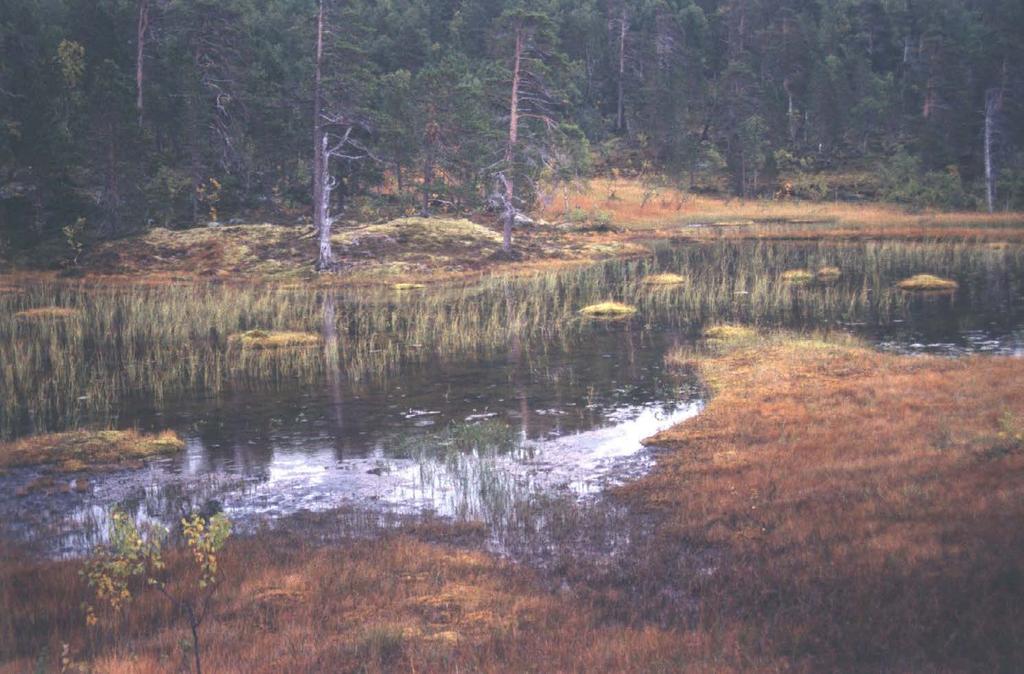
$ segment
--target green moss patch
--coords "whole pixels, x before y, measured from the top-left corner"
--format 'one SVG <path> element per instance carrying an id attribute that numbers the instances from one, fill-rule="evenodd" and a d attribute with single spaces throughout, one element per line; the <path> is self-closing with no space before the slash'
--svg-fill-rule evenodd
<path id="1" fill-rule="evenodd" d="M 146 435 L 133 430 L 106 430 L 102 431 L 76 431 L 38 435 L 0 444 L 0 467 L 9 467 L 50 464 L 65 472 L 71 472 L 106 466 L 114 467 L 125 462 L 178 452 L 184 448 L 184 442 L 175 432 L 167 431 L 153 435 Z"/>

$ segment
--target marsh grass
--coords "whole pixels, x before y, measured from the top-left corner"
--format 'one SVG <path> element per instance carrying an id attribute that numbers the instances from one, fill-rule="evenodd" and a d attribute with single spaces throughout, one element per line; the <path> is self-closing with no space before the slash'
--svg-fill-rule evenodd
<path id="1" fill-rule="evenodd" d="M 711 627 L 741 621 L 758 636 L 739 648 L 753 654 L 782 656 L 814 671 L 976 669 L 1020 670 L 1024 652 L 1016 635 L 1024 624 L 1024 587 L 1014 581 L 1024 542 L 1015 524 L 1024 514 L 1024 464 L 1018 420 L 1024 415 L 1024 363 L 1020 359 L 977 356 L 957 359 L 886 354 L 833 336 L 772 333 L 695 358 L 696 365 L 716 392 L 702 415 L 649 440 L 663 449 L 656 470 L 619 491 L 629 502 L 665 513 L 665 520 L 654 537 L 659 548 L 679 539 L 719 553 L 722 562 L 713 573 L 689 586 L 701 599 L 701 619 Z M 651 563 L 642 576 L 655 578 L 670 570 Z M 694 364 L 693 354 L 681 353 L 668 360 Z"/>
<path id="2" fill-rule="evenodd" d="M 76 318 L 82 313 L 77 309 L 70 307 L 39 307 L 15 312 L 14 317 L 19 320 L 26 321 L 52 321 Z"/>
<path id="3" fill-rule="evenodd" d="M 893 204 L 871 203 L 815 202 L 795 200 L 727 199 L 688 193 L 669 186 L 652 187 L 638 180 L 601 178 L 590 181 L 586 189 L 573 194 L 569 201 L 569 209 L 586 212 L 603 211 L 613 225 L 634 230 L 673 228 L 690 224 L 719 225 L 709 228 L 711 235 L 733 233 L 715 231 L 735 229 L 738 236 L 792 236 L 796 234 L 813 238 L 856 238 L 861 236 L 942 237 L 999 239 L 1021 242 L 1024 238 L 1021 213 L 939 212 L 934 211 L 912 212 Z M 542 213 L 548 220 L 556 220 L 564 215 L 562 205 L 556 200 Z"/>
<path id="4" fill-rule="evenodd" d="M 723 241 L 657 248 L 654 256 L 518 277 L 494 276 L 472 284 L 434 285 L 429 292 L 396 293 L 388 287 L 352 290 L 203 283 L 151 284 L 32 280 L 18 284 L 23 292 L 0 294 L 0 438 L 109 423 L 123 416 L 125 400 L 142 401 L 157 410 L 197 391 L 218 396 L 228 391 L 281 390 L 323 385 L 328 372 L 340 373 L 344 386 L 354 391 L 385 385 L 406 367 L 417 363 L 483 359 L 505 351 L 516 340 L 527 354 L 542 354 L 553 344 L 568 350 L 588 330 L 666 327 L 698 334 L 703 326 L 721 323 L 799 327 L 837 321 L 882 324 L 905 318 L 913 298 L 893 285 L 912 270 L 924 268 L 965 279 L 1003 278 L 1007 293 L 1013 293 L 1024 263 L 1023 249 L 956 244 L 897 243 L 819 244 Z M 236 348 L 230 336 L 253 331 L 303 333 L 303 348 Z M 578 310 L 611 297 L 635 309 L 640 319 L 611 326 L 604 321 L 579 320 Z M 778 282 L 778 275 L 789 269 L 819 269 L 828 265 L 845 270 L 835 282 L 789 286 Z M 17 313 L 60 306 L 78 311 L 72 319 L 25 321 Z M 655 293 L 643 279 L 665 273 L 679 274 L 687 282 Z M 985 285 L 970 284 L 958 296 L 958 301 L 979 301 Z"/>

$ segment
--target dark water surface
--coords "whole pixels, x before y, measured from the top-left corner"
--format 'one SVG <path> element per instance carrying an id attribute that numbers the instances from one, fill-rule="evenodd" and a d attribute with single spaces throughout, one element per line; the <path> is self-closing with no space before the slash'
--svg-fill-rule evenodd
<path id="1" fill-rule="evenodd" d="M 694 376 L 665 372 L 663 358 L 672 347 L 694 343 L 702 325 L 723 320 L 773 327 L 841 329 L 863 336 L 885 350 L 956 355 L 973 353 L 1024 354 L 1024 258 L 1015 250 L 887 245 L 743 244 L 660 249 L 653 260 L 609 264 L 599 280 L 585 279 L 596 296 L 621 298 L 639 305 L 638 317 L 624 322 L 584 322 L 555 338 L 517 338 L 485 353 L 429 355 L 401 363 L 400 374 L 378 382 L 335 376 L 280 382 L 271 387 L 226 387 L 221 391 L 119 401 L 113 424 L 146 430 L 175 429 L 188 443 L 180 456 L 152 461 L 145 468 L 84 476 L 90 482 L 82 492 L 38 491 L 18 497 L 17 492 L 41 473 L 38 469 L 17 469 L 0 478 L 0 536 L 58 556 L 79 554 L 104 538 L 108 515 L 115 506 L 133 512 L 139 520 L 170 524 L 191 507 L 222 508 L 242 531 L 290 515 L 345 507 L 380 514 L 429 514 L 483 522 L 493 532 L 505 531 L 537 515 L 537 503 L 587 501 L 609 485 L 642 475 L 655 460 L 640 440 L 700 412 L 704 393 Z M 893 290 L 894 281 L 924 271 L 951 276 L 961 284 L 956 294 L 920 296 Z M 843 268 L 839 281 L 787 288 L 776 279 L 783 270 L 827 265 Z M 650 290 L 637 280 L 654 271 L 677 271 L 691 278 L 688 288 Z M 331 311 L 345 312 L 349 306 L 343 297 Z"/>

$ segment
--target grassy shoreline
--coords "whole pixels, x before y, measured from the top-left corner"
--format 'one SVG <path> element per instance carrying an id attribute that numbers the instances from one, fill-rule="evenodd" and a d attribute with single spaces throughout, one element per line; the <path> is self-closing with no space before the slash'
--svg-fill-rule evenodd
<path id="1" fill-rule="evenodd" d="M 548 671 L 678 671 L 918 669 L 1016 669 L 1024 660 L 1019 634 L 1024 627 L 1022 568 L 1024 541 L 1016 524 L 1024 514 L 1024 363 L 1021 359 L 909 357 L 878 353 L 847 340 L 745 335 L 743 339 L 715 339 L 705 354 L 678 353 L 673 363 L 698 367 L 716 395 L 702 415 L 649 440 L 663 449 L 653 473 L 614 494 L 637 511 L 656 514 L 658 523 L 650 540 L 638 541 L 633 562 L 596 582 L 587 567 L 559 570 L 569 582 L 553 593 L 536 573 L 490 555 L 401 535 L 320 547 L 278 533 L 232 541 L 224 557 L 226 580 L 207 634 L 208 658 L 216 672 L 317 671 L 327 664 L 342 671 L 450 670 L 533 671 L 541 661 Z M 41 651 L 55 658 L 63 641 L 83 659 L 92 644 L 95 665 L 109 672 L 159 672 L 172 670 L 180 629 L 157 601 L 134 605 L 130 626 L 90 635 L 74 611 L 84 593 L 73 562 L 31 562 L 8 555 L 2 567 L 7 612 L 0 624 L 1 671 L 23 671 Z M 688 598 L 696 608 L 689 616 L 666 615 L 666 591 Z"/>
<path id="2" fill-rule="evenodd" d="M 580 267 L 604 260 L 637 258 L 651 254 L 651 241 L 699 242 L 732 240 L 861 242 L 883 240 L 916 242 L 941 241 L 1011 245 L 1024 244 L 1024 212 L 913 212 L 893 204 L 711 198 L 648 185 L 636 180 L 603 178 L 539 211 L 537 225 L 517 229 L 514 236 L 515 261 L 499 256 L 500 244 L 497 225 L 447 218 L 400 218 L 386 223 L 339 226 L 334 238 L 340 274 L 315 274 L 315 241 L 309 228 L 262 224 L 171 230 L 161 229 L 99 244 L 85 254 L 70 280 L 100 284 L 139 283 L 150 285 L 203 282 L 244 284 L 261 283 L 301 287 L 414 285 L 476 280 L 489 275 L 519 276 Z M 0 287 L 15 289 L 26 281 L 53 280 L 59 273 L 16 265 L 0 276 Z"/>
<path id="3" fill-rule="evenodd" d="M 1024 539 L 1015 523 L 1024 517 L 1024 391 L 1018 386 L 1024 367 L 1022 359 L 974 357 L 958 359 L 888 355 L 852 343 L 779 336 L 715 344 L 711 355 L 677 354 L 674 362 L 698 367 L 716 395 L 701 416 L 648 440 L 665 449 L 653 474 L 623 488 L 620 493 L 636 506 L 657 511 L 665 517 L 659 536 L 682 539 L 720 552 L 724 560 L 718 572 L 697 585 L 704 620 L 713 625 L 733 624 L 743 640 L 733 646 L 752 653 L 777 656 L 796 667 L 805 657 L 814 669 L 1018 669 L 1024 661 L 1024 650 L 1016 636 L 1024 627 L 1024 588 L 1016 581 L 1024 572 Z"/>

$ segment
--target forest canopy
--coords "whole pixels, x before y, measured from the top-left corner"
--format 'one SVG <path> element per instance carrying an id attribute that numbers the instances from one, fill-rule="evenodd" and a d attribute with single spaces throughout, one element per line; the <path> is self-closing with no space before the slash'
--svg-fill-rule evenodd
<path id="1" fill-rule="evenodd" d="M 655 176 L 680 188 L 747 197 L 849 197 L 815 178 L 821 174 L 871 176 L 858 195 L 922 207 L 1015 209 L 1024 207 L 1024 78 L 1024 4 L 1017 0 L 588 0 L 387 0 L 0 0 L 0 246 L 26 247 L 68 231 L 105 239 L 155 227 L 180 227 L 255 217 L 288 224 L 308 221 L 317 198 L 314 144 L 330 137 L 332 153 L 320 168 L 328 208 L 348 219 L 375 213 L 517 211 L 533 204 L 540 186 L 580 181 L 600 170 Z"/>

